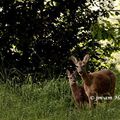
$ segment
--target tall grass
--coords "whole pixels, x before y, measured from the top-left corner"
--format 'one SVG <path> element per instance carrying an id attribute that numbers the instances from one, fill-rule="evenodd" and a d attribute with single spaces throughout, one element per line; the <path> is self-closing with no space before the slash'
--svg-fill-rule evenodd
<path id="1" fill-rule="evenodd" d="M 109 104 L 104 103 L 99 105 L 96 109 L 90 110 L 89 110 L 87 106 L 83 109 L 79 111 L 75 106 L 71 96 L 71 93 L 68 82 L 65 78 L 61 78 L 59 79 L 55 79 L 48 81 L 46 81 L 41 84 L 30 84 L 32 83 L 25 84 L 20 87 L 14 88 L 9 86 L 11 85 L 7 84 L 1 84 L 0 87 L 0 120 L 103 120 L 101 119 L 108 120 L 119 120 L 120 118 L 120 100 L 116 99 L 114 100 Z M 119 78 L 120 80 L 120 76 L 118 73 L 117 77 L 116 94 L 119 95 L 120 91 L 120 83 Z"/>

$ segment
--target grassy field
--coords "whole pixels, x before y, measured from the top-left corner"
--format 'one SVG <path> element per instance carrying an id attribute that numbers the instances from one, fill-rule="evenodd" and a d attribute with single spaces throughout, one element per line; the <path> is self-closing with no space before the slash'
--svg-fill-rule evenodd
<path id="1" fill-rule="evenodd" d="M 96 109 L 90 110 L 86 107 L 82 110 L 81 111 L 77 110 L 74 104 L 74 101 L 72 100 L 71 93 L 68 82 L 65 78 L 55 79 L 48 81 L 46 81 L 42 84 L 36 85 L 38 84 L 26 84 L 20 87 L 13 88 L 6 84 L 1 84 L 0 87 L 0 120 L 109 120 L 120 120 L 120 74 L 117 74 L 116 94 L 119 98 L 113 100 L 109 105 L 104 103 L 99 105 Z"/>

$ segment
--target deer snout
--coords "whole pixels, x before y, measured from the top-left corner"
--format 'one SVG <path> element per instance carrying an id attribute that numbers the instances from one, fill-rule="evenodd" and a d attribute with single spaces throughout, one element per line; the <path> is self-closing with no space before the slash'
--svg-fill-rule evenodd
<path id="1" fill-rule="evenodd" d="M 85 70 L 83 69 L 85 69 L 84 66 L 79 66 L 78 68 L 77 66 L 77 71 L 79 74 L 79 75 L 83 74 Z"/>
<path id="2" fill-rule="evenodd" d="M 84 72 L 80 69 L 77 70 L 79 74 L 82 74 Z"/>
<path id="3" fill-rule="evenodd" d="M 79 70 L 79 74 L 82 74 L 84 72 L 80 71 Z"/>

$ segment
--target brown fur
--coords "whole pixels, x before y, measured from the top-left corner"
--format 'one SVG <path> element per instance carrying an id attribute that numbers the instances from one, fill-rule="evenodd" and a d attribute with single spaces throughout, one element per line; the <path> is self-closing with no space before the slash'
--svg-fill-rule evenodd
<path id="1" fill-rule="evenodd" d="M 76 68 L 83 81 L 84 87 L 84 89 L 88 97 L 89 101 L 89 106 L 92 107 L 94 103 L 94 100 L 90 98 L 92 97 L 90 96 L 94 96 L 95 99 L 98 96 L 111 95 L 109 96 L 114 97 L 115 85 L 116 79 L 115 75 L 112 71 L 108 70 L 104 69 L 106 70 L 103 70 L 91 73 L 87 73 L 86 69 L 86 65 L 89 59 L 89 55 L 87 54 L 82 61 L 80 60 L 78 61 L 73 55 L 71 58 L 72 62 L 73 61 L 77 68 Z"/>
<path id="2" fill-rule="evenodd" d="M 82 86 L 78 86 L 78 84 L 76 82 L 75 77 L 75 73 L 73 72 L 74 73 L 69 73 L 71 72 L 67 70 L 67 73 L 69 80 L 70 87 L 72 92 L 72 95 L 78 108 L 82 108 L 83 107 L 85 102 L 88 102 L 88 99 L 86 93 L 85 95 L 84 87 Z"/>

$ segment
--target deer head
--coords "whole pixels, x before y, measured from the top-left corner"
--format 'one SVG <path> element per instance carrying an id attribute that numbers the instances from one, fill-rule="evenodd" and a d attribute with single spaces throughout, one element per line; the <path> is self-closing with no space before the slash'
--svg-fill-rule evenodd
<path id="1" fill-rule="evenodd" d="M 89 55 L 87 54 L 86 54 L 83 59 L 81 62 L 81 60 L 77 60 L 77 58 L 73 56 L 72 55 L 70 59 L 72 60 L 76 67 L 77 71 L 80 75 L 84 73 L 85 71 L 86 73 L 86 65 L 89 59 Z"/>
<path id="2" fill-rule="evenodd" d="M 72 84 L 76 83 L 76 79 L 75 81 L 76 75 L 76 71 L 74 71 L 71 73 L 68 69 L 66 72 L 69 79 L 69 82 L 72 86 Z"/>

